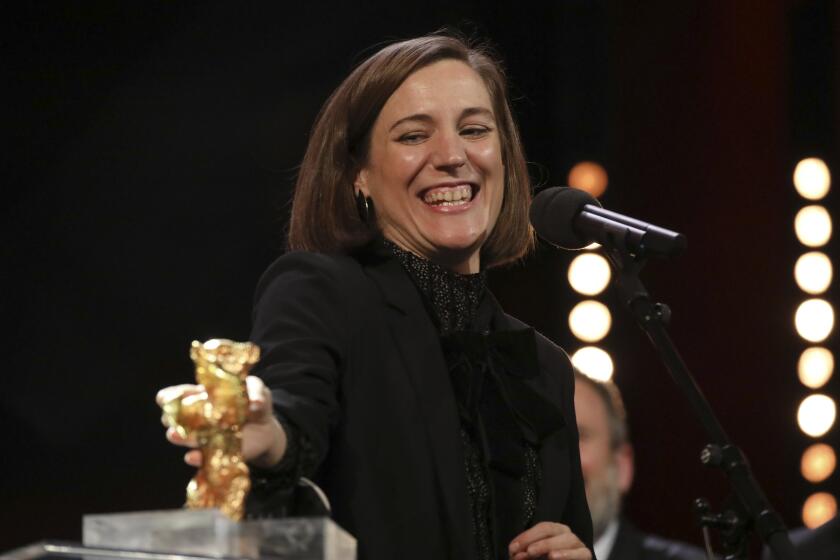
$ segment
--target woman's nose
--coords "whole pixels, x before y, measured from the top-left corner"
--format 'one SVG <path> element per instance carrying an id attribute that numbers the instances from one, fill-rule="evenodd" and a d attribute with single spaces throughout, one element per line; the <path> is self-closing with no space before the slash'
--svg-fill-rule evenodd
<path id="1" fill-rule="evenodd" d="M 462 140 L 456 132 L 449 134 L 439 134 L 435 142 L 431 159 L 431 163 L 437 168 L 442 169 L 456 169 L 463 166 L 466 162 L 466 155 Z"/>

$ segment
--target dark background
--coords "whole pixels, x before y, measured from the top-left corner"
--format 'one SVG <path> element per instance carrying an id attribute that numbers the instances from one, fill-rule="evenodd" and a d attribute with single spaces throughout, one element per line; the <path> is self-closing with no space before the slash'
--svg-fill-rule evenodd
<path id="1" fill-rule="evenodd" d="M 804 345 L 793 329 L 792 314 L 801 299 L 791 268 L 802 250 L 793 234 L 792 217 L 802 204 L 791 184 L 793 166 L 800 157 L 820 154 L 838 176 L 838 10 L 831 1 L 563 1 L 560 2 L 378 2 L 305 4 L 208 2 L 31 3 L 7 15 L 2 45 L 3 85 L 2 232 L 0 317 L 5 331 L 0 396 L 0 551 L 43 538 L 80 539 L 81 514 L 179 507 L 191 471 L 164 438 L 153 396 L 159 387 L 192 380 L 189 341 L 213 337 L 248 338 L 252 290 L 261 271 L 282 251 L 290 190 L 313 117 L 329 93 L 374 44 L 427 33 L 447 24 L 491 38 L 506 61 L 533 175 L 541 184 L 562 184 L 571 165 L 582 158 L 601 161 L 611 175 L 605 206 L 686 233 L 688 252 L 669 263 L 650 263 L 643 276 L 653 295 L 673 308 L 672 335 L 732 439 L 743 447 L 771 501 L 791 526 L 799 526 L 801 502 L 815 488 L 802 480 L 797 462 L 808 441 L 796 428 L 795 410 L 806 391 L 796 380 L 795 362 Z M 704 494 L 719 504 L 727 493 L 723 475 L 702 469 L 697 458 L 705 438 L 643 335 L 609 294 L 615 321 L 605 345 L 615 356 L 617 381 L 625 393 L 637 454 L 637 480 L 625 508 L 643 529 L 699 543 L 690 508 L 691 499 Z M 490 281 L 506 308 L 573 351 L 577 347 L 565 324 L 574 300 L 564 276 L 571 255 L 543 248 L 524 265 L 494 272 Z M 839 491 L 837 473 L 819 488 Z M 838 396 L 840 386 L 834 378 L 825 391 Z M 825 201 L 836 212 L 836 193 Z M 836 428 L 825 438 L 838 444 Z"/>

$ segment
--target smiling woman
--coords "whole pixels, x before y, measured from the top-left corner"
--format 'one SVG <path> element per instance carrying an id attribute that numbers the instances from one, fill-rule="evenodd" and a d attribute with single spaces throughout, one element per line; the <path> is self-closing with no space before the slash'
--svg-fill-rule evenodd
<path id="1" fill-rule="evenodd" d="M 429 36 L 387 46 L 357 67 L 329 98 L 315 123 L 296 186 L 289 236 L 290 249 L 346 252 L 363 245 L 385 228 L 379 220 L 362 220 L 356 210 L 355 194 L 360 191 L 370 197 L 376 209 L 387 202 L 377 199 L 376 184 L 364 189 L 360 180 L 386 165 L 390 168 L 398 164 L 385 158 L 398 157 L 407 165 L 413 164 L 439 166 L 433 179 L 427 172 L 413 180 L 453 186 L 477 179 L 491 159 L 502 166 L 490 180 L 500 181 L 501 209 L 496 220 L 490 223 L 479 245 L 482 269 L 513 261 L 525 255 L 533 247 L 533 235 L 527 216 L 530 199 L 530 185 L 524 153 L 507 99 L 506 84 L 501 66 L 490 56 L 488 48 L 443 36 Z M 470 184 L 472 190 L 480 190 L 482 185 Z M 463 253 L 446 256 L 457 260 Z M 441 195 L 429 191 L 433 198 Z"/>
<path id="2" fill-rule="evenodd" d="M 358 538 L 360 559 L 406 559 L 591 558 L 592 530 L 583 487 L 574 410 L 572 367 L 564 351 L 504 312 L 485 286 L 486 269 L 520 258 L 534 243 L 527 217 L 530 189 L 523 152 L 507 100 L 501 67 L 484 50 L 449 36 L 434 35 L 397 43 L 380 50 L 354 70 L 327 101 L 315 124 L 295 188 L 288 253 L 271 265 L 258 284 L 252 338 L 264 356 L 247 381 L 252 411 L 243 433 L 243 454 L 252 467 L 251 514 L 263 516 L 293 511 L 294 488 L 302 477 L 316 480 L 332 504 L 331 517 Z M 185 456 L 192 465 L 201 461 L 194 449 Z M 170 433 L 173 443 L 193 445 Z"/>
<path id="3" fill-rule="evenodd" d="M 371 198 L 377 211 L 377 222 L 384 236 L 404 249 L 463 273 L 479 273 L 480 250 L 495 225 L 502 203 L 504 180 L 504 168 L 496 122 L 488 92 L 479 75 L 464 63 L 456 60 L 443 60 L 421 69 L 409 76 L 389 98 L 374 124 L 370 141 L 368 160 L 359 172 L 355 185 L 362 194 Z"/>

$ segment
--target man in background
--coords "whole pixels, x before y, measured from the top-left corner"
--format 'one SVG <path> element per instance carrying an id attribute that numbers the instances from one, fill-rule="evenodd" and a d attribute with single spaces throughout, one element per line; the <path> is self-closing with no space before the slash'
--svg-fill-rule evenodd
<path id="1" fill-rule="evenodd" d="M 840 516 L 835 515 L 831 520 L 814 529 L 801 528 L 790 531 L 790 538 L 800 560 L 837 560 L 840 556 Z M 769 548 L 765 547 L 762 558 L 764 560 L 776 560 Z"/>
<path id="2" fill-rule="evenodd" d="M 633 451 L 628 439 L 628 430 L 623 402 L 617 387 L 611 382 L 602 383 L 591 379 L 580 373 L 576 373 L 575 405 L 580 438 L 580 455 L 587 496 L 593 523 L 595 556 L 600 560 L 706 560 L 706 554 L 700 549 L 687 544 L 643 534 L 620 515 L 622 498 L 631 487 L 634 472 Z"/>

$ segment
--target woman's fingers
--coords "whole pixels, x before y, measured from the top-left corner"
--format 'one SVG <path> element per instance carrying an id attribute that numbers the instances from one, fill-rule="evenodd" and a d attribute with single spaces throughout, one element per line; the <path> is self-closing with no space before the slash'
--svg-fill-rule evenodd
<path id="1" fill-rule="evenodd" d="M 572 560 L 591 560 L 591 552 L 567 526 L 559 523 L 541 522 L 516 537 L 509 546 L 510 557 L 514 560 L 523 560 L 531 558 L 542 558 Z"/>
<path id="2" fill-rule="evenodd" d="M 192 436 L 185 438 L 179 433 L 177 429 L 173 427 L 169 427 L 166 432 L 166 436 L 167 440 L 174 444 L 182 446 L 191 447 L 197 447 L 197 442 L 195 436 Z"/>
<path id="3" fill-rule="evenodd" d="M 587 560 L 591 558 L 591 552 L 571 533 L 569 534 L 546 538 L 533 543 L 526 549 L 524 558 L 547 558 L 551 560 L 559 559 L 578 560 Z"/>
<path id="4" fill-rule="evenodd" d="M 246 387 L 249 400 L 249 420 L 256 422 L 264 422 L 272 417 L 272 398 L 270 392 L 260 377 L 252 376 L 246 377 Z"/>
<path id="5" fill-rule="evenodd" d="M 519 552 L 526 551 L 531 544 L 545 538 L 566 533 L 572 534 L 570 528 L 564 524 L 548 522 L 540 522 L 514 538 L 509 547 L 509 553 L 514 554 Z"/>
<path id="6" fill-rule="evenodd" d="M 271 466 L 281 459 L 287 446 L 286 435 L 273 413 L 271 392 L 260 378 L 249 375 L 246 379 L 246 389 L 249 400 L 249 409 L 246 423 L 242 427 L 242 451 L 246 461 L 256 461 Z M 179 398 L 182 406 L 188 407 L 197 399 L 206 398 L 203 394 L 205 390 L 202 385 L 184 384 L 164 388 L 157 393 L 156 400 L 160 406 Z M 198 446 L 195 435 L 186 437 L 174 427 L 168 425 L 164 413 L 163 424 L 168 426 L 166 434 L 167 440 L 176 445 L 194 448 Z M 199 450 L 191 450 L 185 454 L 184 459 L 187 464 L 197 467 L 201 465 L 203 459 Z"/>
<path id="7" fill-rule="evenodd" d="M 194 437 L 184 438 L 180 435 L 176 429 L 169 427 L 166 432 L 166 436 L 167 440 L 174 444 L 193 448 L 198 446 Z M 200 467 L 202 463 L 202 454 L 200 450 L 196 449 L 192 449 L 184 454 L 184 462 L 194 467 Z"/>
<path id="8" fill-rule="evenodd" d="M 527 537 L 531 537 L 535 540 L 542 539 L 547 537 L 565 534 L 573 535 L 571 529 L 565 524 L 549 522 L 541 522 L 522 534 Z"/>
<path id="9" fill-rule="evenodd" d="M 246 389 L 250 400 L 253 401 L 259 400 L 264 401 L 268 398 L 270 398 L 270 394 L 262 379 L 258 377 L 250 375 L 246 377 Z"/>
<path id="10" fill-rule="evenodd" d="M 581 544 L 579 547 L 568 549 L 556 549 L 543 553 L 537 552 L 535 548 L 533 553 L 525 551 L 517 553 L 511 556 L 512 560 L 529 560 L 539 558 L 541 559 L 546 558 L 550 560 L 591 560 L 592 556 L 590 550 Z"/>
<path id="11" fill-rule="evenodd" d="M 575 549 L 563 551 L 556 551 L 549 554 L 548 557 L 551 560 L 592 560 L 592 554 L 590 550 L 584 546 Z"/>
<path id="12" fill-rule="evenodd" d="M 156 395 L 156 402 L 159 406 L 163 406 L 165 403 L 177 398 L 192 394 L 203 392 L 205 388 L 201 385 L 189 384 L 183 384 L 166 387 L 158 391 Z"/>
<path id="13" fill-rule="evenodd" d="M 197 468 L 201 466 L 202 462 L 202 455 L 201 451 L 197 450 L 192 450 L 185 453 L 184 458 L 185 463 L 189 465 Z"/>

